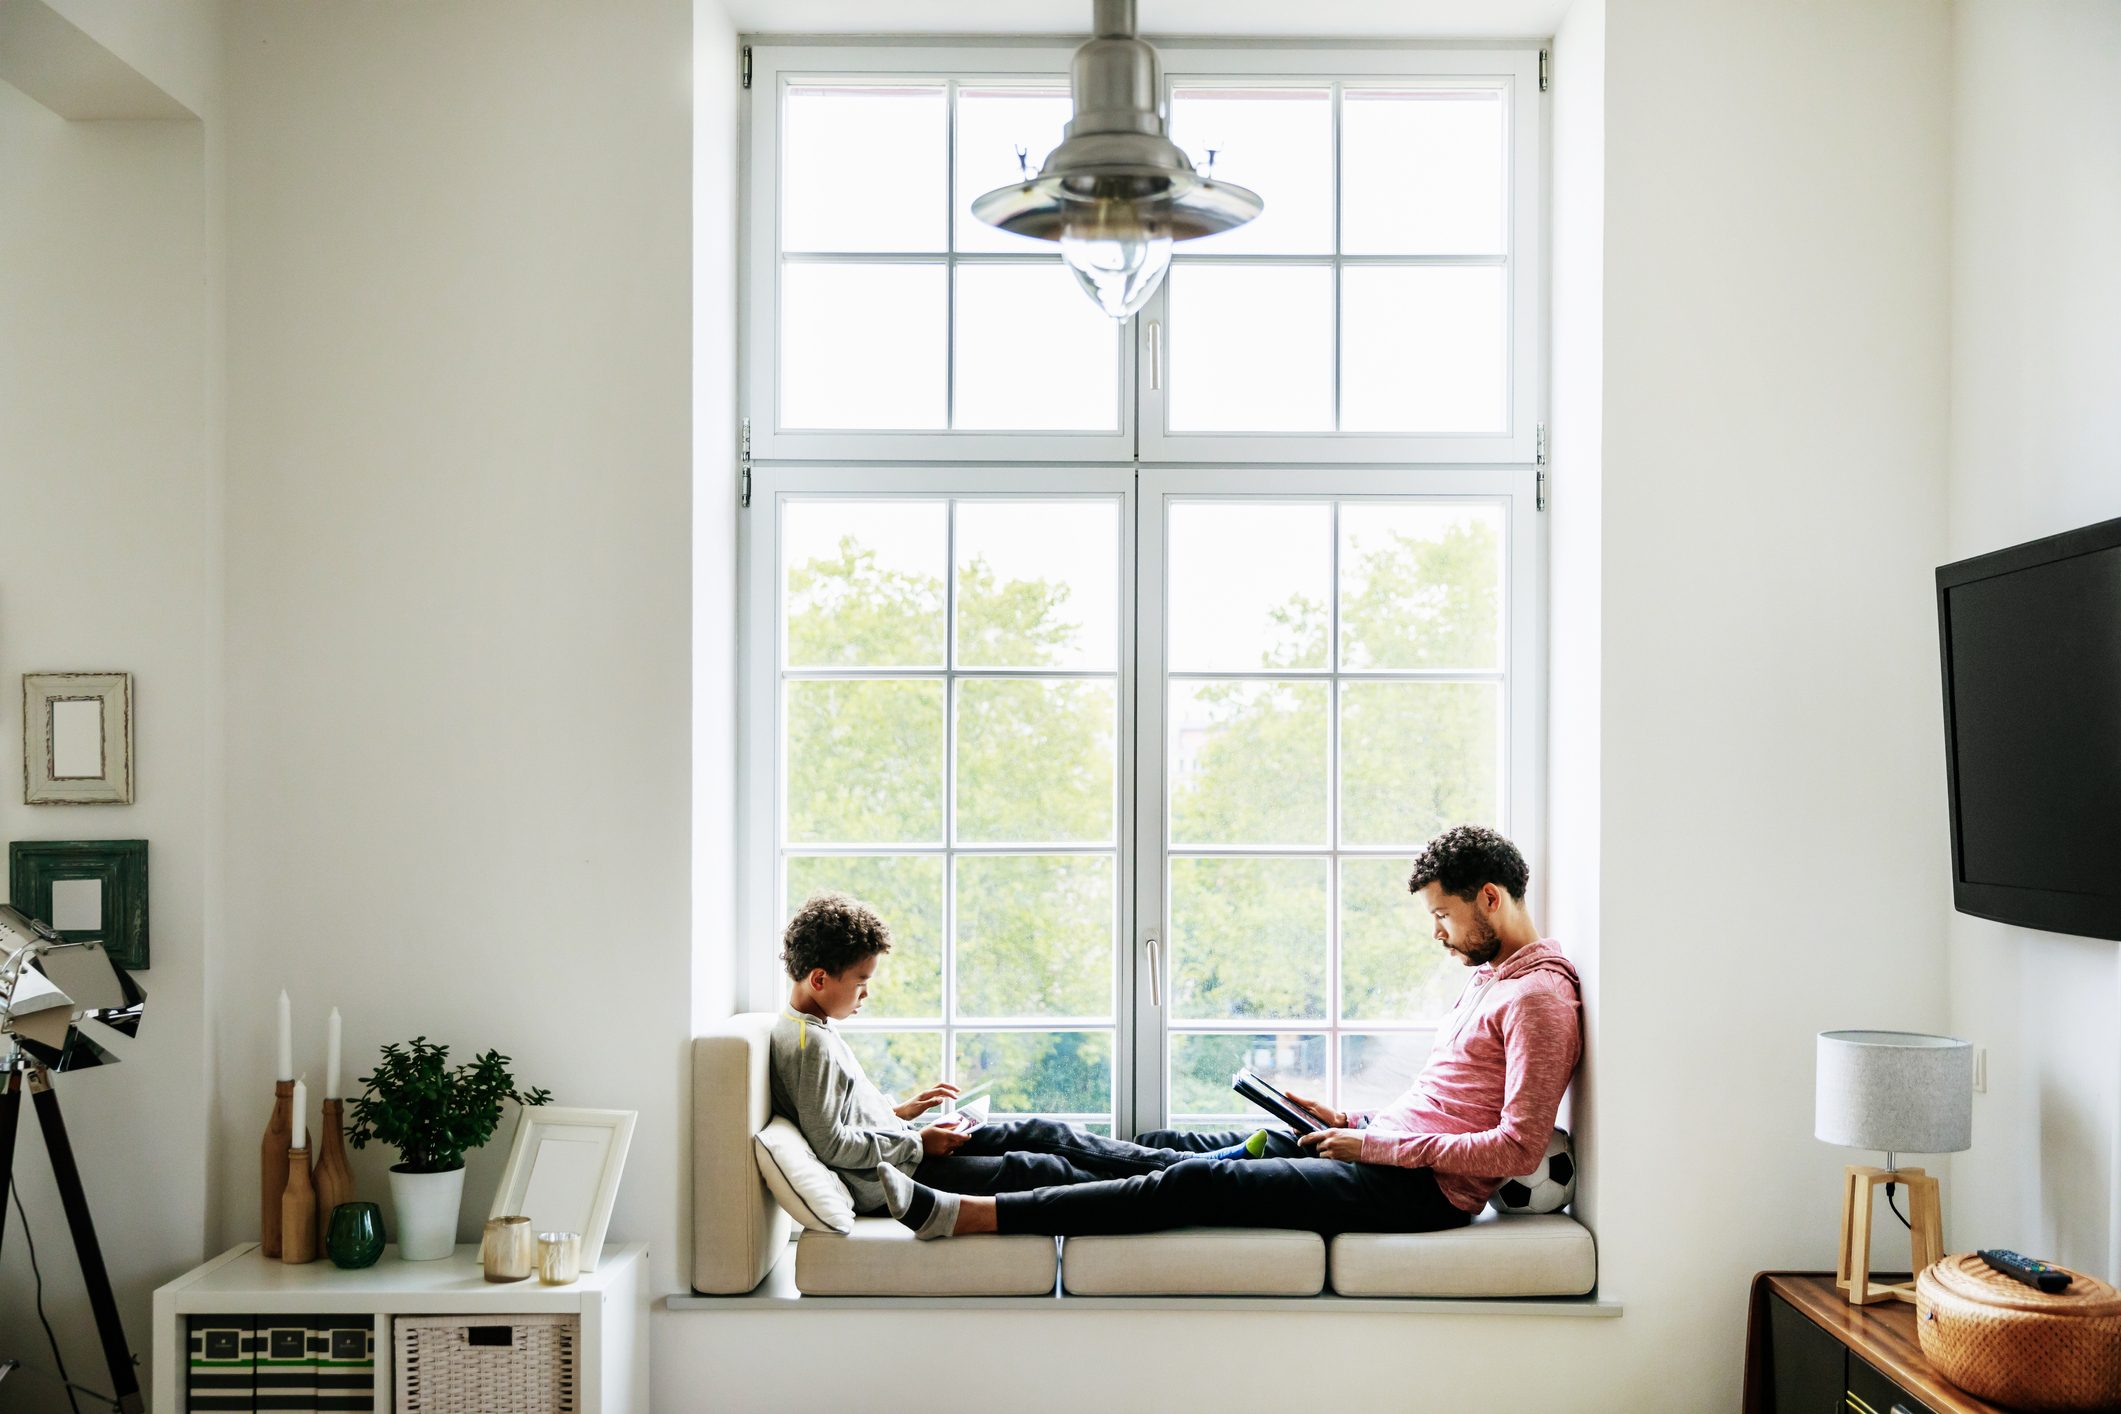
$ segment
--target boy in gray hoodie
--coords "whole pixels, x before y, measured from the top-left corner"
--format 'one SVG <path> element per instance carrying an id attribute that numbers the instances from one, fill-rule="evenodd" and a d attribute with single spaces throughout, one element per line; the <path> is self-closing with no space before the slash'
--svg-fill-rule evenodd
<path id="1" fill-rule="evenodd" d="M 784 931 L 782 959 L 793 988 L 771 1035 L 771 1088 L 774 1111 L 794 1121 L 818 1157 L 845 1180 L 859 1212 L 886 1211 L 885 1168 L 941 1192 L 986 1195 L 1148 1174 L 1201 1155 L 1106 1138 L 1061 1122 L 1042 1119 L 993 1120 L 966 1131 L 949 1124 L 920 1125 L 916 1118 L 959 1092 L 956 1086 L 939 1082 L 898 1103 L 873 1084 L 836 1023 L 858 1013 L 891 941 L 888 927 L 870 908 L 842 893 L 816 894 L 799 909 Z M 1254 1139 L 1220 1156 L 1235 1157 L 1261 1148 Z"/>

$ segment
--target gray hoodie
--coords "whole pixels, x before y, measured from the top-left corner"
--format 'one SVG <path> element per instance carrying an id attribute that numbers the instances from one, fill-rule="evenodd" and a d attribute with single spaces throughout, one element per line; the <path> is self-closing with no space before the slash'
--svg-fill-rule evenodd
<path id="1" fill-rule="evenodd" d="M 771 1098 L 775 1112 L 794 1121 L 819 1159 L 840 1174 L 861 1213 L 884 1210 L 884 1190 L 872 1171 L 886 1162 L 910 1176 L 924 1156 L 917 1126 L 894 1113 L 891 1100 L 871 1081 L 841 1033 L 826 1020 L 782 1008 L 770 1037 Z"/>

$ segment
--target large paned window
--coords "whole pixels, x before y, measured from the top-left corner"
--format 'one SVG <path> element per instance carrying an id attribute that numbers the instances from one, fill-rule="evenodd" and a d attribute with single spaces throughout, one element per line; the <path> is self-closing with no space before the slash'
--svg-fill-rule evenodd
<path id="1" fill-rule="evenodd" d="M 1111 1132 L 1249 1121 L 1228 1083 L 1243 1065 L 1346 1107 L 1374 1107 L 1404 1088 L 1464 979 L 1405 890 L 1410 854 L 1442 827 L 1468 820 L 1505 828 L 1538 860 L 1541 700 L 1534 434 L 1539 405 L 1536 53 L 1526 51 L 1281 52 L 1164 47 L 1172 133 L 1200 165 L 1261 192 L 1268 209 L 1252 226 L 1181 247 L 1163 291 L 1125 325 L 1099 313 L 1046 245 L 982 227 L 968 205 L 1053 147 L 1068 116 L 1065 50 L 876 46 L 754 50 L 743 398 L 755 459 L 744 527 L 744 988 L 753 1006 L 777 1004 L 779 925 L 810 892 L 838 888 L 879 908 L 897 941 L 851 1039 L 886 1088 L 993 1082 L 997 1113 L 1058 1115 Z"/>

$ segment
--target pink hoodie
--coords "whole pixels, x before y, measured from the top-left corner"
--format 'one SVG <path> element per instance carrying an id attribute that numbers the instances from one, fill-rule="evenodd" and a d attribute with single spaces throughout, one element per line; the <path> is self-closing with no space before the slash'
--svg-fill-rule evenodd
<path id="1" fill-rule="evenodd" d="M 1565 955 L 1548 939 L 1524 947 L 1499 966 L 1482 965 L 1438 1030 L 1428 1062 L 1409 1090 L 1391 1105 L 1368 1116 L 1360 1156 L 1361 1162 L 1434 1169 L 1442 1194 L 1463 1212 L 1478 1213 L 1505 1179 L 1530 1172 L 1543 1156 L 1559 1105 L 1581 1053 L 1579 979 Z"/>

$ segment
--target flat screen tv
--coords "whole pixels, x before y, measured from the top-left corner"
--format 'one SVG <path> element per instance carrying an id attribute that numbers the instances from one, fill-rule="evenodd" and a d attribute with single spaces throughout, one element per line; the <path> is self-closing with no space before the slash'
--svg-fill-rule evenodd
<path id="1" fill-rule="evenodd" d="M 1937 579 L 1956 908 L 1963 913 L 2054 932 L 2121 940 L 2121 518 L 1941 567 Z"/>

